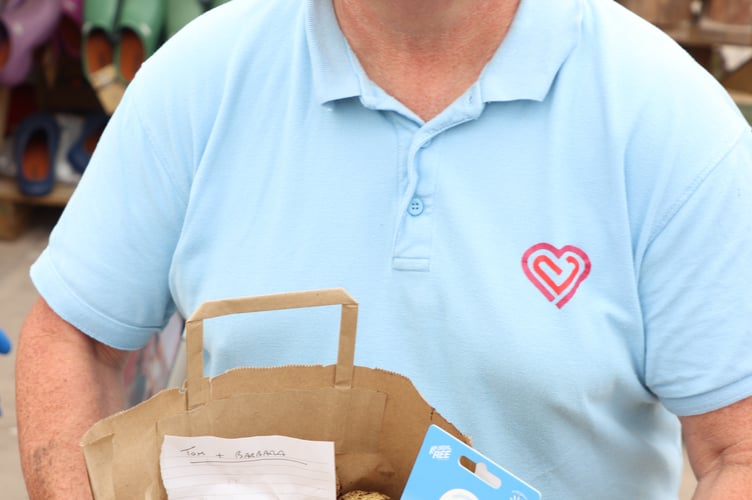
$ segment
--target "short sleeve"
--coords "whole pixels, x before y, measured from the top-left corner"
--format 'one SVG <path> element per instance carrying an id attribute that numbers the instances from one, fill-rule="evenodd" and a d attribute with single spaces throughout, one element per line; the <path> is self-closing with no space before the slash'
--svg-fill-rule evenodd
<path id="1" fill-rule="evenodd" d="M 154 136 L 157 126 L 146 123 L 139 114 L 137 88 L 129 88 L 110 121 L 80 183 L 51 234 L 49 244 L 31 268 L 31 277 L 40 294 L 60 316 L 92 337 L 117 348 L 136 349 L 144 345 L 152 334 L 163 326 L 174 311 L 168 284 L 171 258 L 180 231 L 187 198 L 187 188 L 170 169 L 181 158 L 172 158 L 169 164 L 157 146 L 164 140 Z"/>
<path id="2" fill-rule="evenodd" d="M 664 403 L 669 410 L 679 415 L 704 413 L 728 405 L 752 394 L 752 230 L 752 136 L 747 129 L 731 151 L 699 177 L 678 202 L 647 249 L 640 273 L 640 291 L 646 327 L 645 375 L 647 385 Z"/>

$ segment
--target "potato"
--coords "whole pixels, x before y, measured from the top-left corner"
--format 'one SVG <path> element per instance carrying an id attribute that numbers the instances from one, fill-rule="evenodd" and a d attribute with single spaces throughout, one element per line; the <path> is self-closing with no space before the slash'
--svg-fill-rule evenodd
<path id="1" fill-rule="evenodd" d="M 360 490 L 354 490 L 341 495 L 337 500 L 391 500 L 391 498 L 384 494 L 376 492 L 371 492 Z"/>

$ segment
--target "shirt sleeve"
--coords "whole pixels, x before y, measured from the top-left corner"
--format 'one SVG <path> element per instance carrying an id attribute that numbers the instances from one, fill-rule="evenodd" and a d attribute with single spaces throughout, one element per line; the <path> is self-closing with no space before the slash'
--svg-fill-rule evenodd
<path id="1" fill-rule="evenodd" d="M 116 348 L 135 349 L 142 347 L 154 333 L 163 327 L 175 309 L 169 289 L 169 274 L 171 259 L 180 231 L 185 210 L 188 188 L 183 177 L 176 174 L 174 166 L 189 160 L 165 154 L 157 146 L 170 143 L 163 137 L 156 137 L 159 122 L 147 124 L 139 114 L 138 85 L 134 81 L 113 115 L 79 185 L 50 236 L 49 244 L 31 268 L 31 278 L 39 293 L 61 317 L 92 337 Z M 170 114 L 158 108 L 151 111 L 151 117 Z"/>
<path id="2" fill-rule="evenodd" d="M 645 371 L 647 384 L 669 410 L 680 416 L 704 413 L 727 405 L 752 395 L 752 246 L 752 135 L 747 129 L 730 151 L 688 190 L 685 197 L 677 202 L 674 210 L 648 247 L 640 274 L 640 290 L 646 327 Z"/>

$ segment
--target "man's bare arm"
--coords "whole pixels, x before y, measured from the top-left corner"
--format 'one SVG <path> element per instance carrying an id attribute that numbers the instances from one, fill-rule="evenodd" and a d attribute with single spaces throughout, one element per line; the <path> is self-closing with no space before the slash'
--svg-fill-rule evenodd
<path id="1" fill-rule="evenodd" d="M 752 499 L 752 397 L 723 408 L 704 414 L 681 418 L 684 439 L 692 468 L 699 481 L 693 500 L 745 500 Z"/>
<path id="2" fill-rule="evenodd" d="M 95 341 L 65 321 L 52 311 L 44 300 L 39 299 L 32 308 L 22 328 L 17 351 L 16 374 L 16 390 L 19 442 L 22 467 L 30 499 L 81 499 L 92 498 L 80 443 L 82 435 L 97 420 L 124 408 L 125 401 L 122 372 L 127 352 L 115 350 Z"/>

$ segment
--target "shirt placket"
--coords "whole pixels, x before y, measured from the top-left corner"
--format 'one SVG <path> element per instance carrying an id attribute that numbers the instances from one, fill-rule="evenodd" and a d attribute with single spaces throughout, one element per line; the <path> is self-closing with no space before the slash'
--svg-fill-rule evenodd
<path id="1" fill-rule="evenodd" d="M 396 235 L 392 265 L 394 270 L 407 271 L 429 271 L 431 261 L 432 235 L 435 212 L 435 194 L 436 182 L 439 166 L 436 156 L 428 153 L 436 133 L 427 127 L 414 128 L 408 143 L 403 161 L 405 176 L 398 211 L 398 230 Z M 409 130 L 402 133 L 410 134 Z"/>

